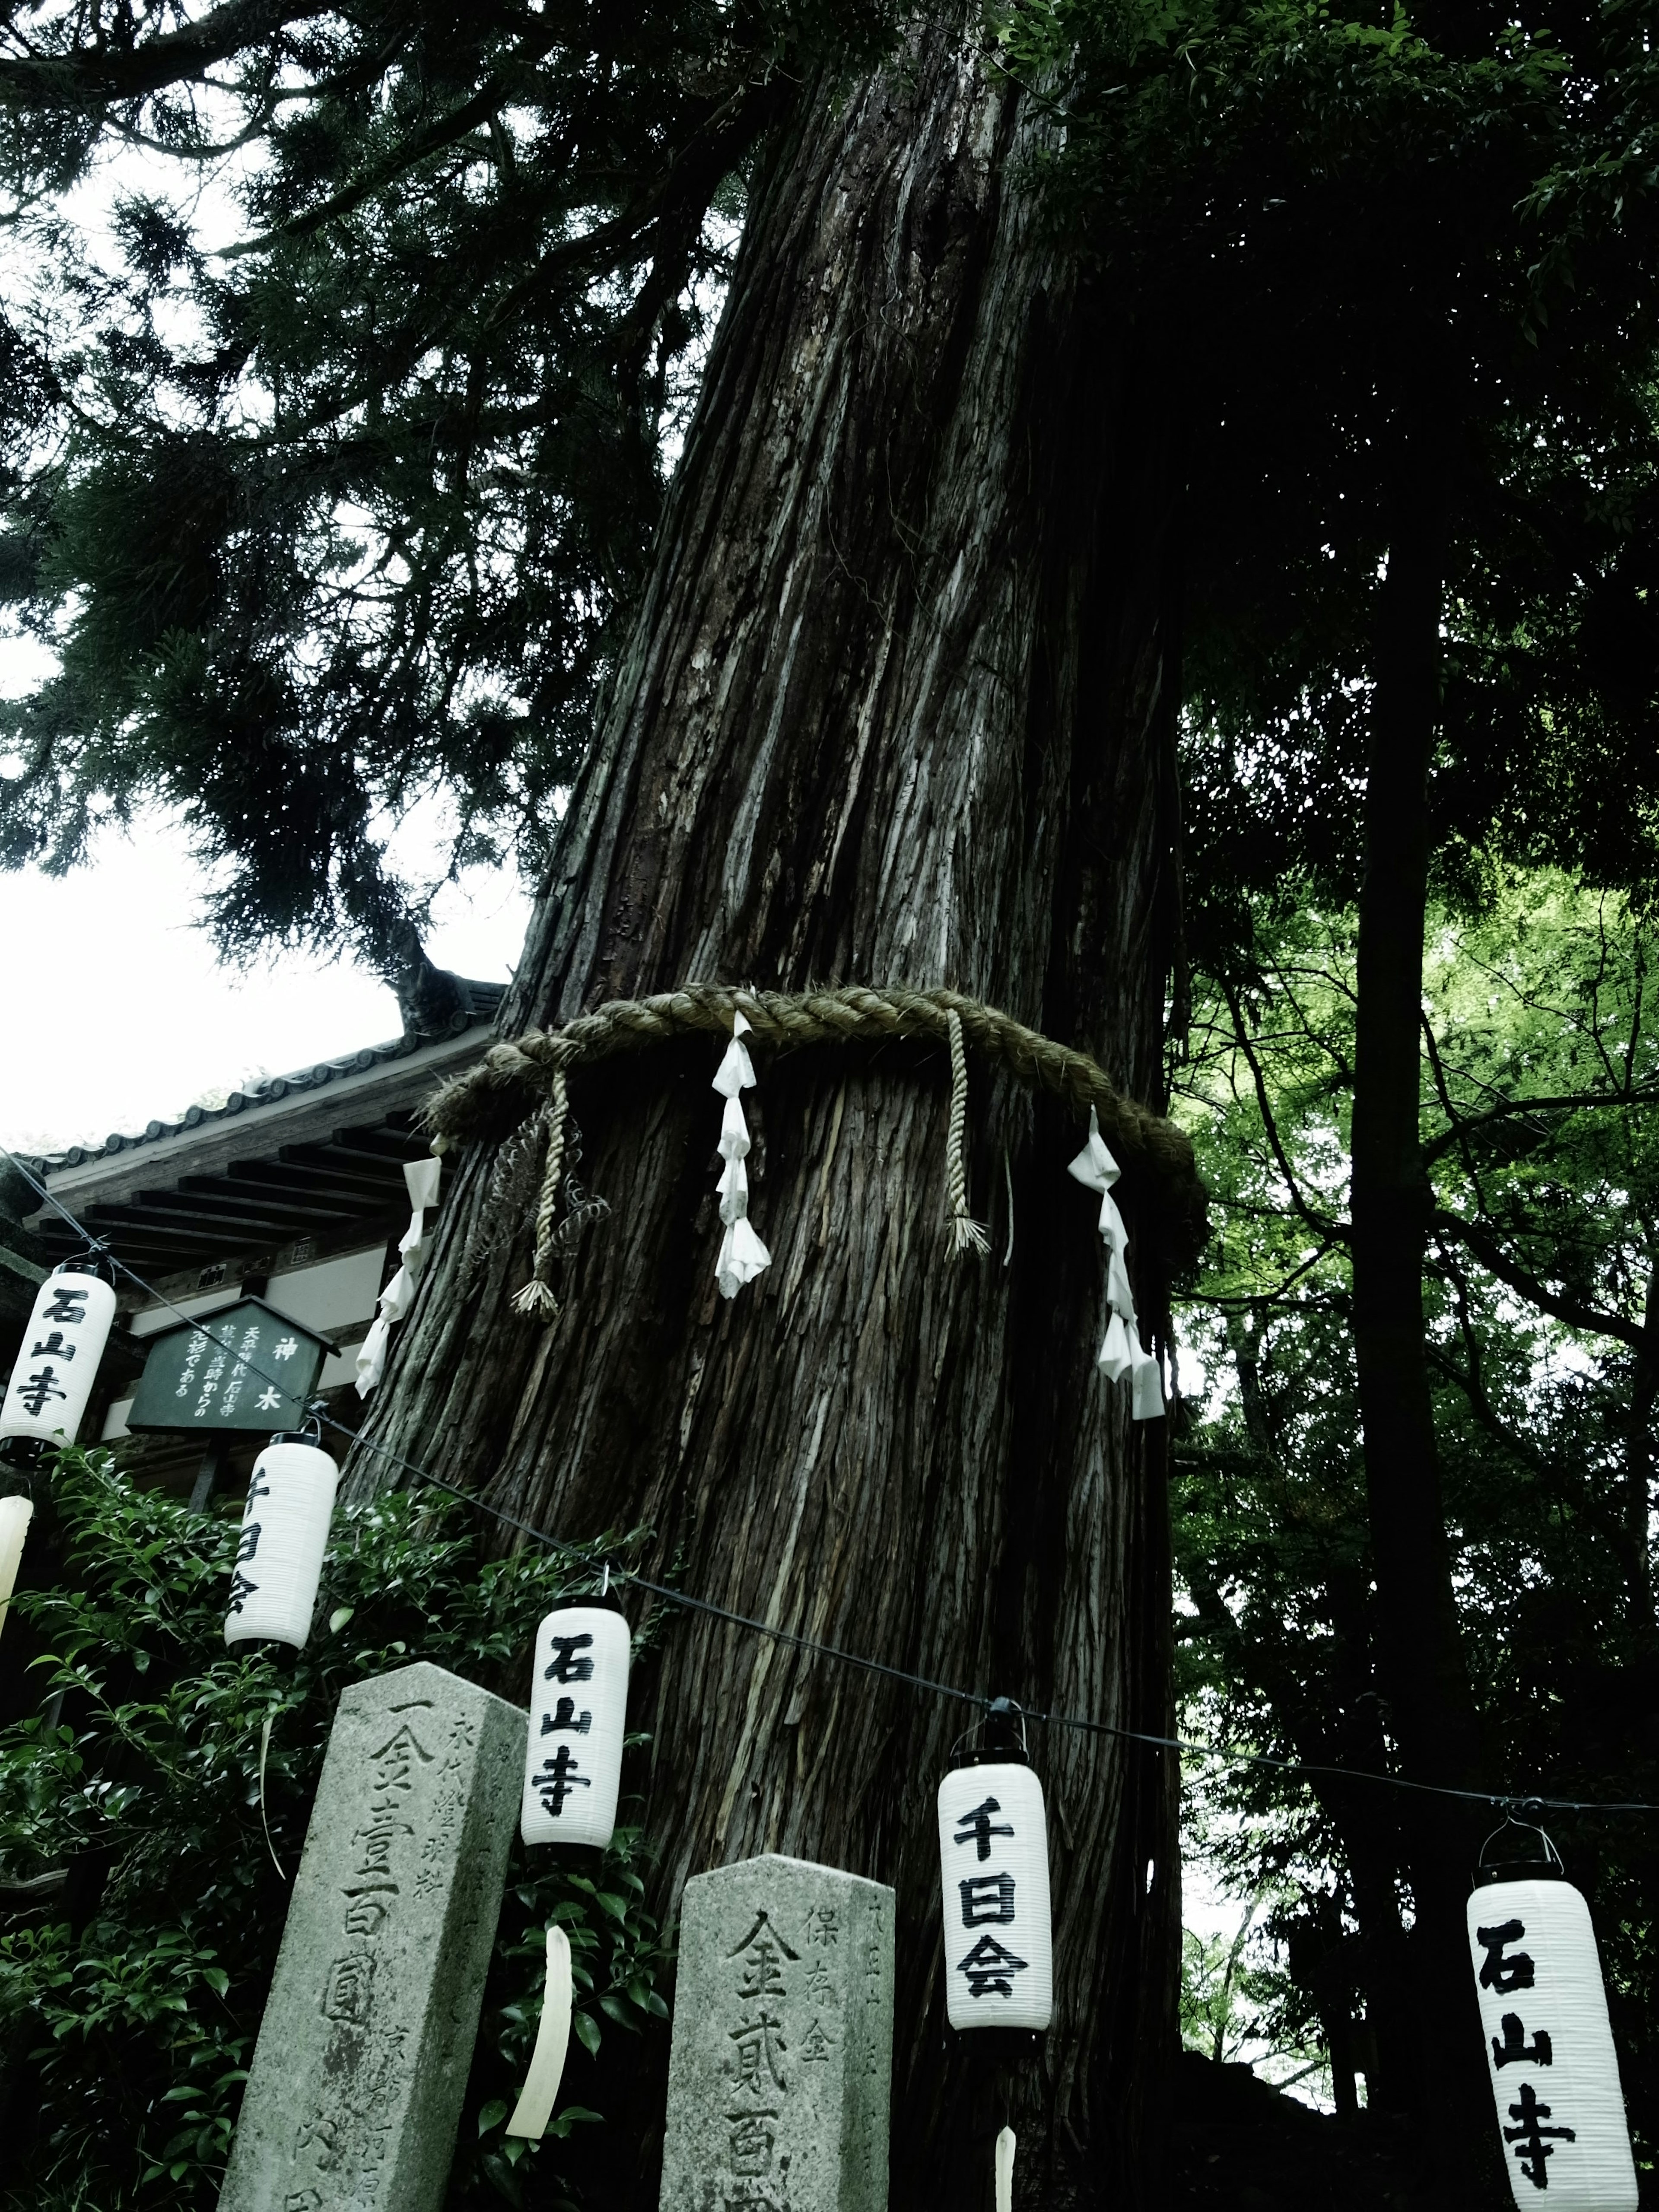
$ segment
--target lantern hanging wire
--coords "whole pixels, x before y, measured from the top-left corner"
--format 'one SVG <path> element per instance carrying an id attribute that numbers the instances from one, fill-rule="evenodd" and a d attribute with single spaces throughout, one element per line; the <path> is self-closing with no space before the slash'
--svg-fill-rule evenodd
<path id="1" fill-rule="evenodd" d="M 1522 1806 L 1572 1814 L 1642 1814 L 1659 1813 L 1659 1802 L 1522 1796 L 1513 1791 L 1460 1788 L 1367 1770 L 1234 1749 L 1172 1735 L 1130 1728 L 1085 1716 L 1020 1706 L 1021 1720 L 1223 1761 L 1305 1776 L 1319 1775 L 1504 1809 Z M 618 1565 L 615 1573 L 642 1593 L 684 1609 L 696 1611 L 753 1632 L 785 1646 L 839 1662 L 927 1692 L 989 1709 L 995 1700 L 983 1693 L 946 1683 L 746 1615 L 712 1601 L 652 1580 L 631 1568 Z M 387 1465 L 441 1492 L 537 1543 L 563 1549 L 569 1541 L 514 1515 L 353 1430 L 325 1412 L 316 1420 Z M 222 1344 L 204 1322 L 185 1313 L 81 1223 L 19 1157 L 0 1146 L 0 1157 L 10 1160 L 30 1187 L 85 1243 L 86 1250 L 108 1263 L 155 1303 L 218 1346 Z M 276 1379 L 252 1367 L 258 1378 L 270 1383 Z"/>

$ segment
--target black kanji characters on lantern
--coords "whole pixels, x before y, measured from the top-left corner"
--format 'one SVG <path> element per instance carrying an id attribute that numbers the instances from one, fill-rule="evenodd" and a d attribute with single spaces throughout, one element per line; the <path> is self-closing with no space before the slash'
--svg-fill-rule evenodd
<path id="1" fill-rule="evenodd" d="M 1026 1970 L 1028 1964 L 988 1935 L 981 1937 L 956 1968 L 968 1977 L 969 1996 L 975 1999 L 992 1993 L 1010 1997 L 1013 1995 L 1011 1975 Z"/>
<path id="2" fill-rule="evenodd" d="M 251 1559 L 256 1555 L 262 1530 L 262 1524 L 258 1522 L 245 1523 L 240 1532 L 235 1562 L 239 1565 Z"/>
<path id="3" fill-rule="evenodd" d="M 69 1393 L 58 1384 L 56 1370 L 48 1364 L 27 1377 L 19 1388 L 19 1397 L 32 1419 L 38 1419 L 47 1401 L 52 1399 L 66 1400 Z"/>
<path id="4" fill-rule="evenodd" d="M 54 1285 L 51 1303 L 41 1317 L 43 1323 L 80 1324 L 87 1318 L 86 1308 L 90 1291 Z"/>
<path id="5" fill-rule="evenodd" d="M 990 1816 L 1001 1809 L 1000 1801 L 988 1796 L 981 1804 L 969 1812 L 959 1816 L 960 1829 L 954 1840 L 960 1845 L 971 1840 L 976 1842 L 978 1859 L 982 1863 L 991 1856 L 990 1838 L 993 1835 L 1012 1837 L 1015 1832 L 1011 1825 L 993 1825 Z"/>
<path id="6" fill-rule="evenodd" d="M 1502 2130 L 1504 2141 L 1515 2146 L 1514 2153 L 1522 2171 L 1537 2190 L 1547 2189 L 1547 2160 L 1556 2154 L 1547 2137 L 1576 2142 L 1576 2131 L 1568 2127 L 1543 2125 L 1552 2116 L 1552 2107 L 1539 2102 L 1534 2087 L 1528 2081 L 1518 2085 L 1517 2101 L 1509 2107 L 1510 2118 L 1519 2124 Z"/>
<path id="7" fill-rule="evenodd" d="M 1492 1928 L 1477 1929 L 1477 1940 L 1487 1954 L 1478 1975 L 1480 1985 L 1504 1994 L 1534 1986 L 1534 1963 L 1529 1955 L 1522 1952 L 1507 1958 L 1504 1955 L 1506 1946 L 1524 1937 L 1524 1924 L 1516 1918 Z"/>
<path id="8" fill-rule="evenodd" d="M 228 1612 L 233 1615 L 241 1612 L 247 1599 L 256 1593 L 258 1587 L 238 1570 L 234 1575 L 229 1594 Z"/>
<path id="9" fill-rule="evenodd" d="M 569 1747 L 561 1746 L 555 1755 L 544 1762 L 532 1784 L 550 1817 L 558 1818 L 567 1798 L 576 1786 L 591 1787 L 591 1779 L 578 1771 Z"/>
<path id="10" fill-rule="evenodd" d="M 591 1732 L 592 1713 L 586 1710 L 576 1715 L 574 1698 L 561 1696 L 556 1701 L 554 1713 L 543 1715 L 540 1732 L 544 1734 L 564 1731 L 584 1734 Z"/>
<path id="11" fill-rule="evenodd" d="M 72 1360 L 76 1354 L 76 1347 L 65 1340 L 61 1330 L 53 1330 L 41 1341 L 33 1345 L 30 1358 L 55 1357 L 65 1361 Z"/>
<path id="12" fill-rule="evenodd" d="M 1508 2012 L 1500 2017 L 1503 2041 L 1495 2037 L 1491 2039 L 1494 2068 L 1498 2069 L 1513 2061 L 1528 2061 L 1544 2066 L 1553 2065 L 1553 2047 L 1550 2034 L 1545 2030 L 1537 2031 L 1529 2046 L 1525 2040 L 1526 2030 L 1519 2015 Z"/>
<path id="13" fill-rule="evenodd" d="M 1015 1919 L 1015 1881 L 1012 1875 L 1005 1873 L 971 1876 L 958 1883 L 962 1908 L 962 1925 L 969 1929 L 987 1923 L 1011 1924 Z"/>
<path id="14" fill-rule="evenodd" d="M 550 1640 L 553 1656 L 544 1673 L 544 1680 L 563 1682 L 579 1682 L 592 1680 L 595 1663 L 592 1656 L 574 1656 L 593 1644 L 593 1635 L 585 1632 L 570 1636 L 553 1636 Z"/>

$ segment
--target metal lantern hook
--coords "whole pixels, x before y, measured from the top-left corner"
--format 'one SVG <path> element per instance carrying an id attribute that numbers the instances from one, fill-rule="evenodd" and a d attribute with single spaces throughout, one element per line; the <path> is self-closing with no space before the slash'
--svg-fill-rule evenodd
<path id="1" fill-rule="evenodd" d="M 1492 1844 L 1512 1830 L 1517 1833 L 1535 1835 L 1544 1845 L 1544 1864 L 1547 1866 L 1553 1862 L 1555 1868 L 1565 1872 L 1564 1863 L 1553 1840 L 1541 1826 L 1534 1822 L 1517 1820 L 1516 1811 L 1528 1812 L 1542 1809 L 1533 1800 L 1516 1800 L 1504 1807 L 1505 1820 L 1483 1842 L 1477 1864 L 1482 1868 L 1488 1863 L 1487 1854 Z"/>

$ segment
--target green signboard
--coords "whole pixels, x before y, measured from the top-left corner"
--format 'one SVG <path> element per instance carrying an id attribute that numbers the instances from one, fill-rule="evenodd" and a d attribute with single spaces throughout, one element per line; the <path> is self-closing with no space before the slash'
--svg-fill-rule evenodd
<path id="1" fill-rule="evenodd" d="M 300 1428 L 331 1344 L 252 1297 L 158 1334 L 152 1341 L 126 1423 L 131 1431 L 271 1431 Z"/>

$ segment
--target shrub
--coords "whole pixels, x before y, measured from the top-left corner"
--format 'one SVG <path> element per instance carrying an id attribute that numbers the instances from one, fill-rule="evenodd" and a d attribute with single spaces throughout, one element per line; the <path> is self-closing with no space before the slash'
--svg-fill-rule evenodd
<path id="1" fill-rule="evenodd" d="M 216 2197 L 337 1700 L 349 1683 L 422 1658 L 495 1689 L 526 1651 L 541 1613 L 595 1586 L 597 1547 L 570 1547 L 485 1560 L 458 1504 L 404 1492 L 337 1511 L 313 1637 L 304 1653 L 225 1650 L 222 1625 L 236 1524 L 132 1486 L 104 1451 L 63 1453 L 51 1472 L 53 1584 L 13 1601 L 40 1641 L 40 1711 L 0 1731 L 0 1878 L 13 1884 L 64 1867 L 89 1905 L 14 1915 L 0 1943 L 0 2030 L 15 2081 L 2 2205 L 41 2212 L 212 2207 Z M 655 1986 L 666 1954 L 642 1899 L 641 1835 L 624 1828 L 605 1858 L 514 1849 L 448 2199 L 452 2209 L 520 2199 L 526 2162 L 548 2155 L 500 2132 L 535 2037 L 547 1920 L 558 1919 L 570 1936 L 576 1985 L 575 2037 L 592 2053 L 607 2026 L 635 2029 L 666 2011 Z M 567 2104 L 550 2130 L 556 2138 L 597 2114 Z"/>

